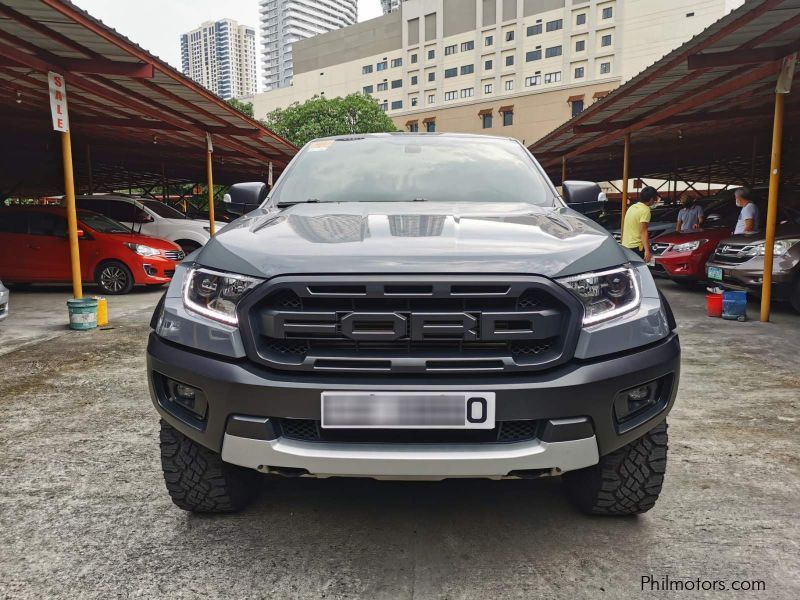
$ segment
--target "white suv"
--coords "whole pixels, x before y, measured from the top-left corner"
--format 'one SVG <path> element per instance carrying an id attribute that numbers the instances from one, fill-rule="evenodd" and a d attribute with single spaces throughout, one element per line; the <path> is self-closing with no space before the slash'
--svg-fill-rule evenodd
<path id="1" fill-rule="evenodd" d="M 158 200 L 143 198 L 135 198 L 113 195 L 91 195 L 76 197 L 77 208 L 89 210 L 105 215 L 142 234 L 167 240 L 177 244 L 188 254 L 204 245 L 210 238 L 210 226 L 208 220 L 190 219 L 174 208 Z M 219 231 L 226 223 L 215 222 L 215 230 Z"/>

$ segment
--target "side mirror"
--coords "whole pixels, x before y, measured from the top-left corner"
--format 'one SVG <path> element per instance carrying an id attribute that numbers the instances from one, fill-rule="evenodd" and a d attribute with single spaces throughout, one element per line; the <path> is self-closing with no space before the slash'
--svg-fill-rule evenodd
<path id="1" fill-rule="evenodd" d="M 80 229 L 77 229 L 77 235 L 78 239 L 87 239 L 87 237 L 84 230 Z"/>
<path id="2" fill-rule="evenodd" d="M 262 182 L 247 182 L 232 185 L 224 196 L 223 201 L 226 206 L 226 210 L 230 213 L 240 215 L 245 214 L 259 207 L 267 197 L 268 191 L 267 185 Z"/>
<path id="3" fill-rule="evenodd" d="M 606 209 L 607 197 L 598 184 L 586 181 L 564 181 L 562 185 L 562 194 L 565 201 L 570 208 L 585 215 L 599 213 Z"/>

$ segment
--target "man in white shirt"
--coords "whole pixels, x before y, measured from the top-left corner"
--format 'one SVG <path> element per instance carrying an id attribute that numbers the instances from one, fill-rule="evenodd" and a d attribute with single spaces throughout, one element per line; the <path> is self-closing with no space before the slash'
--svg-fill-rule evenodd
<path id="1" fill-rule="evenodd" d="M 752 195 L 748 188 L 743 187 L 738 189 L 734 192 L 736 204 L 741 210 L 734 231 L 734 235 L 745 233 L 753 233 L 758 227 L 758 209 L 751 199 Z"/>

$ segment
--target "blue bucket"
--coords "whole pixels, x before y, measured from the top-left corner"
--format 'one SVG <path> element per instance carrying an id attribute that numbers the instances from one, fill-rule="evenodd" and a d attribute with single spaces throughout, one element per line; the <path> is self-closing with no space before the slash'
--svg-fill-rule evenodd
<path id="1" fill-rule="evenodd" d="M 69 328 L 75 330 L 89 330 L 97 327 L 97 313 L 98 299 L 85 298 L 83 299 L 71 299 L 67 300 L 69 316 Z"/>
<path id="2" fill-rule="evenodd" d="M 732 290 L 723 292 L 723 307 L 722 316 L 724 319 L 746 321 L 747 295 L 747 291 L 734 291 Z"/>

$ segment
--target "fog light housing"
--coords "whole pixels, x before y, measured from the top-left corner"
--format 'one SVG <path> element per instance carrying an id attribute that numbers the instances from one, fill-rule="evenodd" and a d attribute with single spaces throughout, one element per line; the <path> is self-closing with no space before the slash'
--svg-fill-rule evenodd
<path id="1" fill-rule="evenodd" d="M 203 428 L 208 408 L 208 403 L 204 392 L 198 388 L 170 378 L 162 374 L 154 373 L 154 382 L 160 405 L 166 410 L 183 421 L 199 428 Z"/>
<path id="2" fill-rule="evenodd" d="M 155 277 L 157 274 L 157 269 L 152 266 L 148 264 L 144 264 L 143 267 L 146 274 L 151 277 Z"/>
<path id="3" fill-rule="evenodd" d="M 616 395 L 614 401 L 614 411 L 619 431 L 625 431 L 637 426 L 660 412 L 666 405 L 669 395 L 669 386 L 666 385 L 668 377 L 665 377 L 625 389 Z"/>

